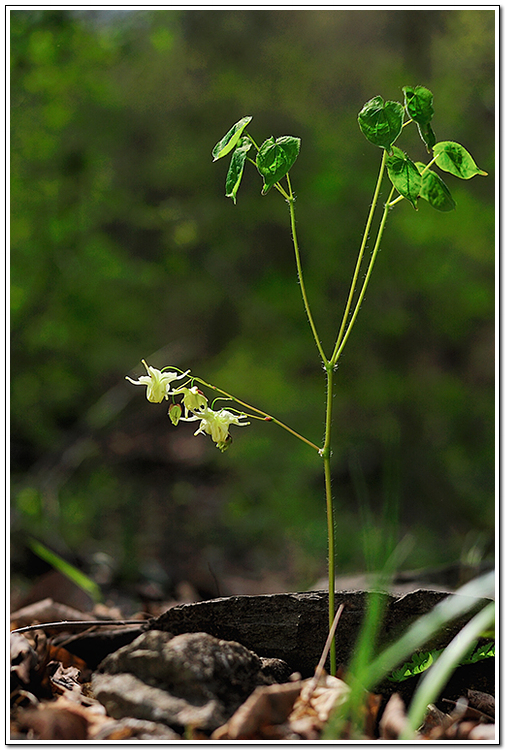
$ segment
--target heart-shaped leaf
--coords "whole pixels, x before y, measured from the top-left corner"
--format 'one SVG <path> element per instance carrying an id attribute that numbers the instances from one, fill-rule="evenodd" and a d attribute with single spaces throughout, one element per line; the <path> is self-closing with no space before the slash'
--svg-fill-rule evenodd
<path id="1" fill-rule="evenodd" d="M 389 152 L 393 143 L 396 141 L 401 132 L 403 124 L 404 108 L 399 102 L 387 101 L 386 103 L 381 96 L 376 96 L 365 104 L 358 115 L 358 121 L 360 129 L 366 138 L 373 144 L 383 148 Z"/>
<path id="2" fill-rule="evenodd" d="M 456 204 L 447 186 L 438 174 L 426 168 L 424 164 L 416 161 L 416 166 L 421 174 L 422 178 L 420 197 L 427 201 L 434 209 L 444 212 L 450 211 L 456 209 Z"/>
<path id="3" fill-rule="evenodd" d="M 243 131 L 252 119 L 252 116 L 246 116 L 233 125 L 223 138 L 216 144 L 212 151 L 213 161 L 215 161 L 232 151 L 237 144 L 241 136 Z"/>
<path id="4" fill-rule="evenodd" d="M 283 136 L 276 139 L 272 137 L 268 139 L 263 143 L 258 152 L 256 161 L 258 170 L 264 179 L 262 194 L 265 195 L 273 185 L 286 175 L 295 161 L 300 151 L 301 139 L 291 136 Z"/>
<path id="5" fill-rule="evenodd" d="M 402 196 L 408 200 L 417 211 L 417 200 L 421 191 L 422 178 L 416 166 L 405 153 L 396 147 L 392 147 L 392 155 L 388 156 L 386 160 L 386 165 L 390 179 L 394 186 Z"/>
<path id="6" fill-rule="evenodd" d="M 225 195 L 233 200 L 236 205 L 236 197 L 241 181 L 244 169 L 247 154 L 253 143 L 245 136 L 241 138 L 232 155 L 226 179 L 225 188 Z"/>
<path id="7" fill-rule="evenodd" d="M 436 159 L 436 163 L 439 168 L 452 174 L 462 179 L 469 179 L 476 175 L 480 175 L 487 176 L 488 173 L 478 168 L 472 157 L 464 147 L 457 143 L 450 141 L 445 141 L 434 144 L 433 153 Z"/>
<path id="8" fill-rule="evenodd" d="M 422 86 L 411 87 L 406 85 L 403 89 L 405 101 L 405 106 L 408 114 L 413 121 L 417 123 L 419 133 L 428 150 L 432 149 L 436 140 L 435 135 L 431 127 L 430 123 L 434 113 L 432 104 L 433 100 L 432 92 L 428 89 Z"/>

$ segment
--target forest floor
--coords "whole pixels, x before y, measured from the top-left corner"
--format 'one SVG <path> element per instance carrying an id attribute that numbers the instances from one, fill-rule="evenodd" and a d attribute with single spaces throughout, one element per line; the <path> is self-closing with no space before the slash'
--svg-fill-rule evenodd
<path id="1" fill-rule="evenodd" d="M 61 590 L 52 576 L 54 595 L 33 601 L 41 584 L 23 598 L 27 603 L 11 614 L 11 635 L 11 740 L 107 741 L 250 740 L 317 741 L 325 738 L 329 719 L 345 701 L 349 691 L 344 663 L 335 678 L 328 675 L 320 664 L 309 676 L 293 670 L 284 659 L 260 654 L 235 640 L 214 637 L 203 628 L 177 634 L 156 629 L 157 617 L 192 598 L 191 586 L 182 587 L 180 600 L 151 604 L 149 612 L 123 612 L 115 603 L 95 605 L 61 580 Z M 428 707 L 423 724 L 415 733 L 416 740 L 447 740 L 494 741 L 494 659 L 480 664 L 480 673 L 467 671 L 454 690 L 442 693 L 437 703 Z M 407 725 L 408 692 L 391 690 L 387 693 L 369 693 L 358 726 L 344 725 L 338 728 L 338 739 L 397 740 Z M 413 590 L 416 584 L 403 582 L 403 587 Z"/>

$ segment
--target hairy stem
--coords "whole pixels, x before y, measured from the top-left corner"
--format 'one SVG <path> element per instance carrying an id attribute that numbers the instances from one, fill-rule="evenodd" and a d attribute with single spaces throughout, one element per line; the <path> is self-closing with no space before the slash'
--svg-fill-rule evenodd
<path id="1" fill-rule="evenodd" d="M 370 262 L 368 266 L 364 282 L 352 316 L 344 336 L 338 348 L 335 349 L 330 362 L 334 366 L 337 362 L 348 339 L 355 322 L 366 292 L 366 291 L 381 242 L 389 210 L 392 204 L 390 202 L 395 191 L 395 187 L 392 187 L 387 201 L 384 207 L 383 215 L 381 220 Z"/>
<path id="2" fill-rule="evenodd" d="M 385 149 L 382 158 L 378 177 L 364 232 L 348 297 L 340 328 L 333 351 L 332 361 L 341 344 L 344 335 L 353 297 L 355 292 L 359 273 L 362 263 L 364 253 L 377 203 L 384 174 L 387 155 Z"/>
<path id="3" fill-rule="evenodd" d="M 289 207 L 292 237 L 295 254 L 297 273 L 305 309 L 313 336 L 322 361 L 326 365 L 328 361 L 324 353 L 312 315 L 305 287 L 299 249 L 296 227 L 296 223 L 294 207 L 294 203 L 295 199 L 292 190 L 289 175 L 286 175 L 289 189 L 289 195 L 287 199 Z"/>
<path id="4" fill-rule="evenodd" d="M 324 445 L 321 452 L 323 458 L 325 486 L 327 521 L 328 545 L 328 586 L 329 602 L 328 611 L 329 625 L 331 629 L 335 615 L 335 526 L 334 509 L 331 485 L 331 439 L 333 408 L 333 369 L 331 365 L 326 365 L 327 379 L 326 420 Z M 332 638 L 330 649 L 330 674 L 334 676 L 336 672 L 336 651 L 334 638 Z"/>

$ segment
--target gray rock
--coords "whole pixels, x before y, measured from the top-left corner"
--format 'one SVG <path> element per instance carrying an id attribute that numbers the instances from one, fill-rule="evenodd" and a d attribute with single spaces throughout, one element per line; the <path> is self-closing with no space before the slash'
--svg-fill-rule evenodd
<path id="1" fill-rule="evenodd" d="M 289 669 L 281 660 L 263 659 L 239 643 L 218 639 L 206 633 L 189 633 L 173 636 L 169 633 L 152 630 L 139 636 L 131 643 L 107 656 L 93 675 L 93 693 L 114 718 L 130 717 L 164 723 L 179 730 L 191 725 L 209 732 L 223 724 L 259 685 L 271 684 L 280 676 L 288 677 Z"/>
<path id="2" fill-rule="evenodd" d="M 173 696 L 164 689 L 151 686 L 129 673 L 107 674 L 94 673 L 92 680 L 93 695 L 104 705 L 109 715 L 117 719 L 128 717 L 160 723 L 182 730 L 189 726 L 211 731 L 222 725 L 229 717 L 218 700 L 210 700 L 200 705 L 193 704 L 184 699 Z"/>
<path id="3" fill-rule="evenodd" d="M 253 596 L 236 596 L 174 606 L 158 617 L 148 621 L 144 627 L 174 633 L 207 632 L 218 638 L 237 641 L 261 656 L 278 658 L 286 662 L 293 671 L 300 672 L 303 678 L 312 676 L 323 650 L 328 632 L 328 592 L 304 592 Z M 396 639 L 414 620 L 428 612 L 448 595 L 443 592 L 419 589 L 401 596 L 381 594 L 384 611 L 381 627 L 377 635 L 377 647 L 383 647 Z M 342 603 L 345 609 L 339 621 L 336 638 L 337 663 L 348 666 L 363 619 L 369 596 L 366 591 L 337 591 L 335 597 L 335 609 Z M 444 648 L 475 612 L 473 611 L 455 620 L 445 627 L 425 648 Z M 485 605 L 485 599 L 475 599 L 475 608 Z M 328 660 L 325 668 L 329 670 Z"/>

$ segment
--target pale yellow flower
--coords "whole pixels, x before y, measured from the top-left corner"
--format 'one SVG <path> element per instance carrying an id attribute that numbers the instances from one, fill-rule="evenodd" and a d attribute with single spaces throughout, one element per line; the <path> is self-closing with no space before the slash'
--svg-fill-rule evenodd
<path id="1" fill-rule="evenodd" d="M 229 428 L 231 424 L 242 426 L 250 425 L 250 422 L 241 422 L 240 420 L 245 419 L 247 415 L 238 415 L 224 409 L 216 411 L 206 407 L 197 414 L 180 421 L 192 421 L 201 420 L 199 427 L 194 434 L 196 435 L 203 433 L 210 435 L 212 439 L 222 451 L 226 449 L 232 440 L 229 434 Z"/>
<path id="2" fill-rule="evenodd" d="M 200 391 L 196 385 L 190 388 L 184 387 L 179 388 L 173 392 L 174 396 L 181 393 L 184 394 L 183 400 L 183 404 L 185 408 L 185 416 L 188 417 L 190 411 L 200 411 L 206 408 L 208 401 L 204 394 Z"/>
<path id="3" fill-rule="evenodd" d="M 160 403 L 171 395 L 170 386 L 173 381 L 181 379 L 189 374 L 189 370 L 182 374 L 174 372 L 163 372 L 155 368 L 150 366 L 143 360 L 142 361 L 148 374 L 142 376 L 136 381 L 126 376 L 126 379 L 134 385 L 143 385 L 147 386 L 146 395 L 147 400 L 154 403 Z"/>

